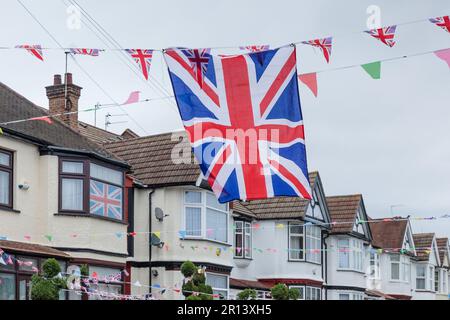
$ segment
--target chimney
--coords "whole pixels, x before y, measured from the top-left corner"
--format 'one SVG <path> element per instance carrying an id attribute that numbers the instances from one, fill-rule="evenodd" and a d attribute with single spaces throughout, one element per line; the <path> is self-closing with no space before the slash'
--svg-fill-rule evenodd
<path id="1" fill-rule="evenodd" d="M 55 115 L 70 112 L 75 112 L 55 117 L 64 122 L 72 128 L 78 131 L 78 103 L 82 88 L 73 84 L 73 78 L 71 73 L 67 73 L 65 76 L 64 83 L 62 83 L 61 75 L 54 75 L 53 85 L 46 87 L 46 91 L 49 102 L 49 109 L 50 115 Z M 66 99 L 66 91 L 67 93 L 67 102 Z"/>

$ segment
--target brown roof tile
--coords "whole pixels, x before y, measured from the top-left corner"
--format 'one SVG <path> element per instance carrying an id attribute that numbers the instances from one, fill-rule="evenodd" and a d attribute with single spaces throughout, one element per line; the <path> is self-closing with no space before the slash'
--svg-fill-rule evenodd
<path id="1" fill-rule="evenodd" d="M 449 243 L 448 238 L 437 238 L 436 240 L 438 248 L 441 265 L 442 266 L 444 262 L 444 258 L 446 254 L 448 255 L 448 245 Z M 446 257 L 448 258 L 450 257 Z"/>
<path id="2" fill-rule="evenodd" d="M 419 234 L 413 234 L 414 244 L 416 249 L 418 261 L 427 261 L 429 260 L 430 250 L 432 247 L 434 237 L 434 233 L 421 233 Z"/>
<path id="3" fill-rule="evenodd" d="M 370 227 L 372 235 L 373 241 L 373 246 L 380 248 L 400 248 L 402 247 L 405 234 L 406 230 L 407 230 L 408 220 L 393 220 L 385 221 L 382 219 L 371 219 Z"/>
<path id="4" fill-rule="evenodd" d="M 57 119 L 52 119 L 53 123 L 49 124 L 43 121 L 28 121 L 12 124 L 1 125 L 6 134 L 10 130 L 12 135 L 20 134 L 26 137 L 44 145 L 60 147 L 82 151 L 95 153 L 105 158 L 115 160 L 119 160 L 101 146 L 91 141 L 62 122 Z M 0 82 L 0 123 L 37 117 L 47 116 L 49 111 L 34 104 L 7 86 Z"/>
<path id="5" fill-rule="evenodd" d="M 33 254 L 52 257 L 70 258 L 70 255 L 64 252 L 50 247 L 37 244 L 19 242 L 6 240 L 0 240 L 0 248 L 6 251 L 11 251 L 20 253 L 25 254 Z"/>
<path id="6" fill-rule="evenodd" d="M 253 289 L 266 290 L 270 290 L 271 286 L 262 282 L 253 280 L 248 280 L 240 279 L 230 278 L 230 282 L 229 284 L 231 288 L 242 289 L 246 289 L 248 288 Z"/>
<path id="7" fill-rule="evenodd" d="M 249 217 L 256 218 L 257 216 L 255 214 L 244 206 L 242 205 L 240 201 L 234 201 L 232 202 L 233 212 L 235 212 Z"/>
<path id="8" fill-rule="evenodd" d="M 336 196 L 326 197 L 326 200 L 332 222 L 336 222 L 338 224 L 333 225 L 331 233 L 348 233 L 352 232 L 358 208 L 360 205 L 362 199 L 362 195 L 358 194 L 359 195 L 350 195 Z"/>
<path id="9" fill-rule="evenodd" d="M 94 126 L 84 122 L 79 121 L 79 126 L 78 126 L 80 134 L 81 134 L 90 140 L 96 143 L 101 144 L 108 142 L 116 141 L 120 141 L 124 139 L 119 135 L 113 133 Z"/>

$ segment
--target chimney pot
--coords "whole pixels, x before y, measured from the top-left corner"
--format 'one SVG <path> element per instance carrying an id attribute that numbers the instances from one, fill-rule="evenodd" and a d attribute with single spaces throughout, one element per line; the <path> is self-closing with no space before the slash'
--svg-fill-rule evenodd
<path id="1" fill-rule="evenodd" d="M 61 83 L 61 75 L 57 74 L 55 74 L 54 77 L 54 85 L 61 85 L 62 81 Z"/>
<path id="2" fill-rule="evenodd" d="M 67 73 L 66 76 L 66 83 L 69 84 L 73 84 L 73 80 L 72 73 Z"/>

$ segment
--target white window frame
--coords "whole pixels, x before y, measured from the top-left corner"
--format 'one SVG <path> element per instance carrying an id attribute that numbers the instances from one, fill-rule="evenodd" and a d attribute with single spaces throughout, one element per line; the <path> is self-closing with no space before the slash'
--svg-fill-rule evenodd
<path id="1" fill-rule="evenodd" d="M 318 226 L 309 224 L 304 226 L 304 237 L 305 239 L 304 244 L 305 248 L 304 253 L 305 251 L 305 261 L 317 264 L 322 264 L 322 235 L 321 228 Z"/>
<path id="2" fill-rule="evenodd" d="M 322 289 L 320 288 L 308 286 L 306 286 L 305 289 L 305 300 L 322 300 Z M 317 295 L 318 294 L 319 299 L 311 299 L 312 297 L 316 297 Z M 314 291 L 314 295 L 313 293 Z"/>
<path id="3" fill-rule="evenodd" d="M 217 273 L 211 272 L 205 272 L 206 279 L 208 278 L 208 274 L 216 276 L 225 277 L 227 281 L 227 288 L 218 288 L 212 287 L 213 291 L 221 291 L 221 292 L 225 291 L 226 293 L 226 295 L 223 300 L 228 300 L 230 295 L 229 281 L 230 277 L 228 275 L 224 274 Z"/>
<path id="4" fill-rule="evenodd" d="M 305 286 L 299 285 L 293 285 L 288 287 L 290 288 L 299 290 L 299 298 L 296 300 L 305 300 L 306 298 L 306 290 Z"/>
<path id="5" fill-rule="evenodd" d="M 427 265 L 421 264 L 417 264 L 416 266 L 416 281 L 415 286 L 416 290 L 426 290 L 427 288 L 427 274 L 428 270 Z M 424 286 L 423 288 L 418 288 L 417 284 L 417 280 L 423 280 Z M 418 267 L 423 268 L 423 276 L 419 276 L 419 272 L 417 271 Z"/>
<path id="6" fill-rule="evenodd" d="M 288 224 L 288 261 L 305 261 L 306 256 L 305 253 L 305 232 L 304 227 L 301 223 L 291 222 L 289 223 Z M 301 258 L 292 258 L 291 253 L 295 251 L 293 250 L 298 250 L 292 248 L 291 239 L 293 237 L 297 237 L 302 239 L 302 247 L 298 249 L 301 252 Z M 292 233 L 291 231 L 291 227 L 301 227 L 302 233 Z"/>
<path id="7" fill-rule="evenodd" d="M 435 269 L 434 266 L 430 265 L 429 265 L 427 269 L 428 275 L 429 277 L 428 282 L 429 290 L 431 291 L 435 291 L 434 284 L 434 276 L 435 278 L 434 269 Z"/>
<path id="8" fill-rule="evenodd" d="M 347 291 L 341 291 L 343 292 L 339 292 L 338 295 L 339 300 L 343 300 L 341 299 L 341 295 L 345 295 L 349 297 L 348 301 L 349 300 L 364 300 L 365 296 L 363 292 Z"/>
<path id="9" fill-rule="evenodd" d="M 252 259 L 252 223 L 247 221 L 239 220 L 234 221 L 235 226 L 234 231 L 234 245 L 235 249 L 234 252 L 234 257 L 237 258 L 244 259 L 242 258 L 248 259 Z M 241 251 L 238 253 L 236 249 L 237 245 L 236 236 L 239 235 L 242 237 L 242 244 Z M 238 228 L 237 224 L 242 226 Z M 238 230 L 239 229 L 242 231 L 238 232 Z M 246 238 L 249 237 L 249 240 Z"/>
<path id="10" fill-rule="evenodd" d="M 341 237 L 337 239 L 337 244 L 338 248 L 337 253 L 338 265 L 337 270 L 348 271 L 363 272 L 365 256 L 364 251 L 364 246 L 363 242 L 357 239 L 350 237 Z M 348 256 L 348 267 L 343 267 L 340 265 L 341 257 L 345 252 Z M 348 246 L 344 246 L 340 243 L 344 241 L 348 242 Z"/>
<path id="11" fill-rule="evenodd" d="M 369 278 L 373 280 L 380 280 L 381 278 L 380 265 L 380 256 L 376 250 L 372 249 L 370 252 L 370 264 L 369 262 L 370 271 Z"/>
<path id="12" fill-rule="evenodd" d="M 195 240 L 197 239 L 206 240 L 219 243 L 229 244 L 230 238 L 228 230 L 229 220 L 229 208 L 228 204 L 225 204 L 226 208 L 225 210 L 214 208 L 207 205 L 206 201 L 208 193 L 216 196 L 211 192 L 206 190 L 192 189 L 183 189 L 183 198 L 182 202 L 183 206 L 182 223 L 183 230 L 186 230 L 186 208 L 189 207 L 201 208 L 201 222 L 200 220 L 201 230 L 200 235 L 186 235 L 183 239 L 190 239 Z M 223 227 L 226 231 L 226 240 L 222 241 L 209 238 L 207 230 L 207 210 L 208 208 L 212 210 L 226 214 L 226 226 Z M 196 192 L 201 194 L 201 203 L 186 203 L 186 192 Z"/>

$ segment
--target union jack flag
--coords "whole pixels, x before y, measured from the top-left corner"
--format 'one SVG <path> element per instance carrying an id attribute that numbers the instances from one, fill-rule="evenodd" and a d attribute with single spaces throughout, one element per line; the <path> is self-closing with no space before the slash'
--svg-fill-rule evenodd
<path id="1" fill-rule="evenodd" d="M 70 48 L 70 52 L 75 55 L 79 54 L 80 55 L 98 56 L 99 56 L 99 49 L 95 49 L 79 48 Z"/>
<path id="2" fill-rule="evenodd" d="M 434 24 L 450 33 L 450 20 L 449 16 L 444 16 L 442 17 L 431 18 L 428 20 Z"/>
<path id="3" fill-rule="evenodd" d="M 311 40 L 302 42 L 303 44 L 307 44 L 312 46 L 315 47 L 320 48 L 328 64 L 331 56 L 332 46 L 332 37 L 327 37 L 327 38 Z"/>
<path id="4" fill-rule="evenodd" d="M 153 50 L 143 49 L 125 49 L 125 50 L 130 56 L 139 66 L 143 74 L 145 79 L 148 80 L 152 57 L 153 57 Z"/>
<path id="5" fill-rule="evenodd" d="M 43 61 L 43 53 L 41 45 L 30 45 L 27 44 L 23 45 L 17 45 L 16 48 L 25 49 L 34 56 L 40 60 Z"/>
<path id="6" fill-rule="evenodd" d="M 196 76 L 196 81 L 199 83 L 200 87 L 203 87 L 203 83 L 204 75 L 206 72 L 209 61 L 210 55 L 210 49 L 181 49 L 181 51 L 187 58 L 190 63 L 193 70 Z"/>
<path id="7" fill-rule="evenodd" d="M 394 38 L 396 29 L 396 25 L 392 25 L 394 26 L 390 26 L 366 31 L 365 32 L 369 34 L 373 37 L 379 40 L 383 43 L 392 48 L 395 44 Z"/>
<path id="8" fill-rule="evenodd" d="M 181 117 L 203 174 L 221 203 L 239 199 L 245 200 L 262 199 L 278 196 L 295 196 L 311 199 L 311 194 L 308 176 L 304 138 L 304 131 L 298 87 L 296 64 L 296 50 L 294 46 L 287 46 L 277 49 L 232 56 L 211 56 L 204 77 L 203 88 L 199 85 L 194 71 L 183 50 L 169 50 L 164 53 Z"/>
<path id="9" fill-rule="evenodd" d="M 96 215 L 122 220 L 122 188 L 96 181 L 92 180 L 90 182 L 90 213 Z"/>
<path id="10" fill-rule="evenodd" d="M 248 46 L 241 46 L 240 49 L 243 50 L 247 50 L 253 53 L 255 52 L 259 52 L 269 50 L 270 46 L 268 45 L 250 45 Z"/>

